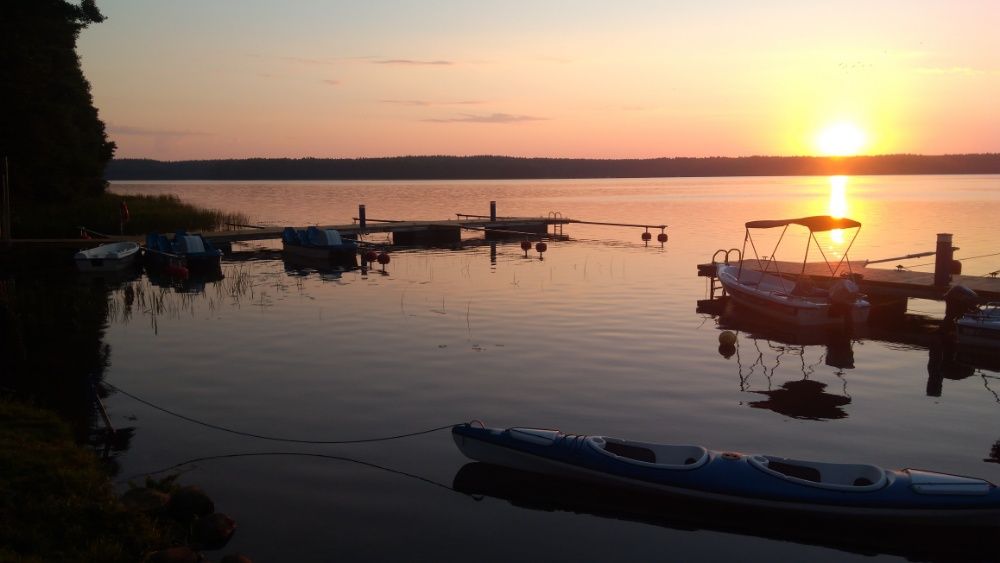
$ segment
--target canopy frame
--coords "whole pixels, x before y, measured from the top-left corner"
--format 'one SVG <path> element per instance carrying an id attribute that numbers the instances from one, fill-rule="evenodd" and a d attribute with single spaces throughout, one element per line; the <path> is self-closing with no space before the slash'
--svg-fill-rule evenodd
<path id="1" fill-rule="evenodd" d="M 795 219 L 752 221 L 745 223 L 745 235 L 741 252 L 742 257 L 746 257 L 746 248 L 749 243 L 759 270 L 766 274 L 774 266 L 774 273 L 781 281 L 783 291 L 790 292 L 791 288 L 784 288 L 785 279 L 779 269 L 775 254 L 783 239 L 790 225 L 798 225 L 807 228 L 809 232 L 799 277 L 805 276 L 805 271 L 809 255 L 810 248 L 814 242 L 830 273 L 830 278 L 835 277 L 845 263 L 848 274 L 854 274 L 849 258 L 849 253 L 860 231 L 861 223 L 851 219 L 828 216 L 814 216 Z M 836 230 L 856 229 L 840 260 L 833 266 L 820 245 L 815 233 Z M 779 227 L 783 230 L 769 257 L 761 259 L 751 233 L 751 229 L 766 229 Z M 741 259 L 737 275 L 741 274 L 744 260 Z"/>

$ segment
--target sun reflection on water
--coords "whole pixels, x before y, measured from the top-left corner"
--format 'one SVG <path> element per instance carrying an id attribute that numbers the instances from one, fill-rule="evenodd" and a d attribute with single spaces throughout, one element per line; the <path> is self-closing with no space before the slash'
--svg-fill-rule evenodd
<path id="1" fill-rule="evenodd" d="M 847 196 L 847 192 L 848 176 L 831 176 L 829 179 L 831 189 L 828 210 L 828 214 L 834 217 L 839 218 L 845 217 L 848 211 Z M 831 240 L 836 244 L 844 244 L 844 234 L 842 229 L 836 229 L 830 232 Z"/>

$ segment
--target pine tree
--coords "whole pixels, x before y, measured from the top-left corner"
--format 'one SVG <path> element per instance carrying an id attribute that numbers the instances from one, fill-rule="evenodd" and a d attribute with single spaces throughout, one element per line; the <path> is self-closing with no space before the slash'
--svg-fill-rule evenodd
<path id="1" fill-rule="evenodd" d="M 103 177 L 104 168 L 114 154 L 115 144 L 107 139 L 104 123 L 100 120 L 76 52 L 76 42 L 80 31 L 89 25 L 105 20 L 93 0 L 83 0 L 78 6 L 62 0 L 7 0 L 0 9 L 0 157 L 8 157 L 12 195 L 15 203 L 62 201 L 103 193 L 107 185 Z"/>

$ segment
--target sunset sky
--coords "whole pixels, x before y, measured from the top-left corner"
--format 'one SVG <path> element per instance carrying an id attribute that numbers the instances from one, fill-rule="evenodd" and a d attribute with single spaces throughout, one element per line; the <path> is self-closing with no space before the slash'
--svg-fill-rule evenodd
<path id="1" fill-rule="evenodd" d="M 100 113 L 118 147 L 117 156 L 180 159 L 265 157 L 347 157 L 431 154 L 622 158 L 690 156 L 1000 152 L 1000 0 L 803 2 L 797 1 L 524 1 L 486 2 L 434 0 L 385 2 L 291 1 L 97 0 L 107 20 L 82 32 L 78 49 Z"/>

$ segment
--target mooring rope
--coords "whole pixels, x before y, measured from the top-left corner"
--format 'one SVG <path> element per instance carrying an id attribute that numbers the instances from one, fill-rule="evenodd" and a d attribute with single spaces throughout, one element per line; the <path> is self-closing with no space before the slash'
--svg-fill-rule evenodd
<path id="1" fill-rule="evenodd" d="M 446 484 L 429 478 L 369 462 L 342 456 L 303 452 L 249 452 L 243 453 L 226 454 L 200 457 L 187 460 L 159 470 L 136 474 L 124 479 L 119 479 L 116 483 L 126 483 L 140 477 L 146 477 L 168 472 L 201 462 L 225 459 L 278 456 L 291 456 L 319 458 L 352 463 L 366 467 L 413 479 L 451 491 L 467 495 Z"/>
<path id="2" fill-rule="evenodd" d="M 237 435 L 272 441 L 307 444 L 350 444 L 386 441 L 410 437 L 427 434 L 451 428 L 457 424 L 462 424 L 466 422 L 450 424 L 419 431 L 382 437 L 344 440 L 312 440 L 271 436 L 247 432 L 209 423 L 190 417 L 155 404 L 128 392 L 117 386 L 107 382 L 101 382 L 106 386 L 145 405 L 175 417 L 209 428 Z"/>

